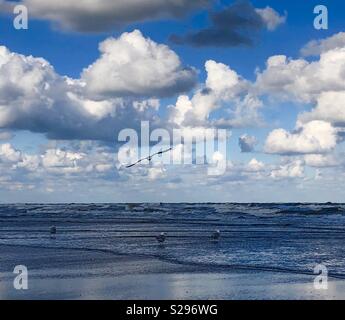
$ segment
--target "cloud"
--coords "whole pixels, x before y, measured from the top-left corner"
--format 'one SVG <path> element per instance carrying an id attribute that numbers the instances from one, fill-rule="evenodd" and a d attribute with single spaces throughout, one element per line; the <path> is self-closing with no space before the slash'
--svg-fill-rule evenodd
<path id="1" fill-rule="evenodd" d="M 24 5 L 29 9 L 30 17 L 52 22 L 55 27 L 59 29 L 81 32 L 100 32 L 107 31 L 135 23 L 164 18 L 179 18 L 196 9 L 204 8 L 211 2 L 207 0 L 109 0 L 96 1 L 82 0 L 76 1 L 42 0 L 22 0 L 19 3 Z M 13 12 L 10 7 L 18 4 L 18 2 L 13 2 L 1 0 L 0 7 L 5 11 Z"/>
<path id="2" fill-rule="evenodd" d="M 139 30 L 131 33 L 125 33 L 117 39 L 111 38 L 101 44 L 102 56 L 82 72 L 81 79 L 74 79 L 58 74 L 46 59 L 21 55 L 10 51 L 5 47 L 0 47 L 0 128 L 7 130 L 28 130 L 32 132 L 43 133 L 50 139 L 63 139 L 96 140 L 113 141 L 117 136 L 119 131 L 125 128 L 139 129 L 141 121 L 150 121 L 151 128 L 162 127 L 194 127 L 203 128 L 218 127 L 225 128 L 257 125 L 260 119 L 258 112 L 262 105 L 261 101 L 251 92 L 251 85 L 233 70 L 229 66 L 210 60 L 205 63 L 207 78 L 205 82 L 192 96 L 180 95 L 175 106 L 170 106 L 167 118 L 162 118 L 159 112 L 160 102 L 154 97 L 187 89 L 195 79 L 195 72 L 182 66 L 177 55 L 166 46 L 159 45 L 143 37 Z M 211 117 L 216 110 L 218 117 Z"/>
<path id="3" fill-rule="evenodd" d="M 257 91 L 261 94 L 266 94 L 270 96 L 289 101 L 295 100 L 305 103 L 315 102 L 321 93 L 328 91 L 340 91 L 345 90 L 345 47 L 335 49 L 322 53 L 318 61 L 309 62 L 303 59 L 288 59 L 285 55 L 272 56 L 267 60 L 266 69 L 257 73 L 257 79 L 255 85 Z"/>
<path id="4" fill-rule="evenodd" d="M 327 121 L 333 124 L 334 126 L 345 127 L 345 91 L 341 91 L 337 92 L 333 91 L 328 91 L 320 94 L 320 95 L 317 99 L 317 103 L 315 108 L 308 112 L 304 112 L 299 115 L 298 119 L 302 122 L 308 122 L 314 120 L 320 120 Z"/>
<path id="5" fill-rule="evenodd" d="M 66 196 L 71 201 L 89 201 L 96 198 L 103 202 L 111 196 L 117 196 L 114 201 L 118 201 L 130 193 L 134 193 L 144 201 L 149 196 L 151 201 L 157 201 L 156 190 L 160 190 L 167 193 L 166 201 L 172 200 L 181 201 L 181 197 L 186 196 L 185 201 L 190 201 L 191 196 L 197 202 L 201 195 L 206 196 L 220 191 L 224 199 L 224 193 L 229 195 L 236 191 L 236 198 L 244 192 L 254 193 L 258 190 L 264 189 L 263 198 L 255 201 L 267 201 L 267 192 L 274 194 L 274 191 L 287 193 L 285 180 L 289 180 L 289 185 L 300 180 L 307 181 L 304 176 L 304 161 L 287 158 L 277 165 L 264 164 L 263 162 L 253 159 L 247 163 L 229 163 L 226 173 L 218 177 L 210 177 L 206 175 L 206 167 L 202 165 L 198 166 L 183 165 L 175 166 L 163 166 L 159 163 L 145 164 L 132 170 L 117 170 L 115 164 L 116 155 L 112 152 L 112 148 L 100 146 L 97 142 L 51 142 L 35 155 L 30 155 L 11 146 L 11 148 L 22 155 L 18 162 L 5 162 L 0 158 L 0 189 L 2 194 L 10 195 L 9 191 L 27 190 L 26 194 L 31 200 L 39 195 L 42 200 L 66 202 Z M 124 199 L 129 202 L 134 200 L 129 197 Z M 15 192 L 12 196 L 22 196 Z M 48 193 L 52 193 L 51 199 Z M 220 197 L 217 201 L 223 201 Z M 322 178 L 322 183 L 326 180 Z"/>
<path id="6" fill-rule="evenodd" d="M 256 138 L 256 137 L 248 135 L 249 134 L 243 134 L 239 139 L 239 145 L 242 153 L 248 153 L 253 152 L 255 147 L 258 142 Z"/>
<path id="7" fill-rule="evenodd" d="M 311 154 L 326 153 L 331 151 L 335 148 L 337 141 L 337 135 L 336 130 L 330 123 L 322 121 L 312 121 L 298 127 L 296 131 L 291 133 L 283 129 L 276 129 L 271 132 L 267 138 L 265 145 L 265 152 L 273 154 L 289 155 L 300 154 Z"/>
<path id="8" fill-rule="evenodd" d="M 66 151 L 57 149 L 57 150 L 52 149 L 48 149 L 42 157 L 42 163 L 44 167 L 49 168 L 57 168 L 76 167 L 77 161 L 83 159 L 86 155 L 84 154 L 73 152 Z"/>
<path id="9" fill-rule="evenodd" d="M 331 191 L 336 191 L 343 178 L 343 154 L 335 147 L 345 127 L 343 108 L 344 95 L 343 70 L 343 47 L 323 49 L 320 57 L 314 61 L 277 56 L 270 58 L 267 69 L 259 72 L 255 84 L 243 78 L 230 66 L 211 60 L 205 63 L 207 78 L 192 93 L 179 95 L 175 104 L 169 108 L 167 119 L 159 109 L 162 102 L 157 99 L 165 89 L 154 88 L 155 93 L 135 83 L 130 83 L 130 90 L 121 91 L 113 85 L 110 91 L 91 91 L 91 84 L 84 74 L 80 79 L 74 79 L 58 74 L 45 59 L 17 54 L 1 46 L 0 51 L 0 127 L 9 130 L 23 129 L 47 134 L 50 139 L 89 139 L 114 141 L 119 130 L 129 127 L 137 129 L 141 120 L 150 120 L 150 125 L 170 128 L 175 127 L 191 130 L 197 127 L 200 132 L 212 127 L 236 127 L 258 125 L 259 112 L 264 104 L 260 101 L 266 97 L 309 103 L 303 106 L 307 111 L 299 114 L 295 130 L 277 129 L 270 133 L 265 144 L 265 152 L 289 156 L 283 158 L 283 162 L 276 164 L 264 163 L 254 158 L 248 163 L 232 163 L 224 176 L 213 178 L 206 176 L 205 166 L 180 166 L 171 168 L 154 163 L 135 167 L 131 172 L 115 166 L 115 155 L 111 149 L 94 142 L 86 147 L 87 142 L 61 142 L 51 141 L 36 154 L 31 154 L 18 150 L 16 145 L 6 143 L 0 144 L 0 186 L 3 194 L 8 195 L 3 189 L 20 190 L 48 190 L 55 193 L 60 187 L 60 194 L 78 194 L 78 200 L 90 200 L 84 196 L 97 192 L 101 195 L 98 199 L 113 199 L 108 196 L 116 194 L 119 199 L 126 194 L 141 194 L 143 201 L 148 199 L 143 194 L 150 195 L 153 200 L 157 189 L 168 193 L 167 201 L 172 199 L 169 192 L 175 188 L 177 201 L 181 201 L 181 197 L 195 196 L 196 201 L 201 195 L 214 194 L 234 191 L 240 194 L 254 194 L 259 184 L 249 182 L 260 181 L 260 190 L 265 190 L 265 195 L 259 200 L 267 200 L 267 190 L 282 187 L 282 194 L 286 194 L 286 178 L 292 183 L 303 180 L 303 184 L 315 187 L 314 170 L 322 186 L 326 189 L 325 181 L 337 185 Z M 254 146 L 249 135 L 243 135 L 243 150 L 253 150 Z M 143 54 L 150 61 L 149 65 L 156 64 L 154 50 Z M 101 61 L 107 53 L 103 52 L 93 65 Z M 101 80 L 107 77 L 107 73 L 95 75 Z M 121 81 L 133 81 L 129 78 L 121 75 Z M 122 37 L 108 40 L 111 45 Z M 144 45 L 151 41 L 142 37 Z M 177 72 L 185 69 L 181 63 Z M 89 191 L 90 180 L 94 187 Z M 264 75 L 272 78 L 259 79 Z M 132 55 L 132 50 L 123 55 Z M 138 59 L 135 54 L 133 60 L 135 63 Z M 305 165 L 314 168 L 306 170 Z M 79 143 L 85 147 L 75 147 Z M 61 146 L 68 143 L 69 147 Z M 175 177 L 182 176 L 183 180 Z M 104 64 L 111 69 L 111 65 Z"/>
<path id="10" fill-rule="evenodd" d="M 258 159 L 252 158 L 248 164 L 246 169 L 250 172 L 259 172 L 264 170 L 265 169 L 265 165 L 264 163 L 257 160 Z"/>
<path id="11" fill-rule="evenodd" d="M 270 176 L 274 179 L 298 178 L 302 178 L 304 175 L 304 168 L 303 161 L 299 160 L 294 160 L 296 161 L 288 162 L 287 164 L 283 164 L 272 170 Z"/>
<path id="12" fill-rule="evenodd" d="M 231 47 L 242 46 L 250 46 L 254 44 L 258 32 L 265 28 L 272 31 L 285 21 L 286 17 L 280 16 L 276 11 L 269 7 L 262 9 L 256 9 L 247 1 L 237 1 L 222 11 L 210 13 L 211 21 L 211 26 L 195 32 L 191 32 L 183 36 L 173 35 L 171 37 L 171 41 L 177 44 L 187 44 L 198 47 L 205 46 Z"/>
<path id="13" fill-rule="evenodd" d="M 97 101 L 86 99 L 81 92 L 83 88 L 76 82 L 56 74 L 51 66 L 45 60 L 13 54 L 2 48 L 3 60 L 0 56 L 0 127 L 15 130 L 28 130 L 35 132 L 46 133 L 49 138 L 58 139 L 88 139 L 109 140 L 114 139 L 117 130 L 137 121 L 149 117 L 150 110 L 138 111 L 132 101 L 120 99 Z"/>
<path id="14" fill-rule="evenodd" d="M 266 95 L 270 98 L 281 100 L 313 104 L 315 106 L 309 111 L 299 112 L 296 129 L 293 133 L 282 129 L 277 129 L 271 132 L 266 141 L 265 151 L 269 153 L 293 155 L 298 154 L 318 154 L 331 152 L 341 140 L 341 136 L 345 125 L 345 114 L 343 110 L 343 103 L 345 96 L 345 49 L 342 33 L 321 41 L 311 42 L 301 51 L 305 54 L 320 54 L 319 59 L 310 62 L 304 59 L 289 59 L 284 55 L 269 57 L 265 71 L 257 72 L 257 79 L 254 86 L 258 95 Z M 327 158 L 315 155 L 310 155 L 307 159 L 308 164 L 324 166 L 335 165 Z"/>
<path id="15" fill-rule="evenodd" d="M 159 45 L 143 37 L 140 32 L 136 31 L 132 33 L 126 33 L 120 38 L 106 40 L 102 45 L 105 49 L 104 53 L 95 63 L 85 70 L 81 79 L 73 79 L 57 74 L 51 64 L 42 58 L 21 55 L 10 51 L 5 47 L 0 47 L 0 128 L 8 130 L 28 130 L 32 132 L 45 133 L 49 139 L 64 139 L 99 140 L 112 141 L 116 138 L 119 131 L 128 127 L 136 129 L 140 127 L 140 121 L 150 120 L 152 129 L 161 121 L 158 115 L 159 101 L 151 97 L 147 99 L 139 95 L 152 95 L 157 96 L 186 90 L 194 84 L 195 71 L 183 68 L 176 54 L 167 47 Z M 121 57 L 116 55 L 112 49 L 122 53 Z M 103 81 L 112 77 L 114 81 Z M 122 59 L 123 65 L 117 62 Z M 112 63 L 111 58 L 117 60 Z"/>
<path id="16" fill-rule="evenodd" d="M 164 167 L 160 166 L 156 166 L 148 169 L 148 179 L 152 181 L 155 180 L 161 179 L 165 177 L 166 177 L 166 175 Z"/>
<path id="17" fill-rule="evenodd" d="M 32 155 L 16 149 L 13 145 L 7 143 L 5 144 L 0 144 L 0 168 L 2 173 L 6 172 L 15 180 L 20 183 L 36 183 L 42 180 L 48 180 L 57 176 L 64 176 L 73 179 L 84 179 L 86 178 L 95 179 L 111 177 L 113 179 L 117 179 L 117 171 L 115 165 L 115 156 L 109 148 L 103 148 L 95 144 L 92 145 L 92 150 L 88 149 L 87 153 L 83 150 L 74 150 L 71 144 L 68 149 L 55 146 L 55 148 L 49 147 L 37 154 Z"/>
<path id="18" fill-rule="evenodd" d="M 256 9 L 256 11 L 261 17 L 265 23 L 268 30 L 273 31 L 282 24 L 286 23 L 287 15 L 286 13 L 284 16 L 280 16 L 278 12 L 277 12 L 273 9 L 271 7 L 267 6 L 266 8 L 262 9 Z"/>
<path id="19" fill-rule="evenodd" d="M 0 161 L 5 162 L 11 163 L 15 162 L 14 163 L 18 162 L 21 158 L 21 153 L 13 148 L 11 144 L 7 143 L 5 144 L 1 144 L 0 147 Z"/>
<path id="20" fill-rule="evenodd" d="M 327 155 L 329 154 L 311 154 L 309 155 L 305 155 L 304 158 L 305 164 L 309 166 L 318 168 L 329 167 L 334 167 L 339 165 L 342 163 L 333 154 Z"/>
<path id="21" fill-rule="evenodd" d="M 318 56 L 325 52 L 335 49 L 344 48 L 345 46 L 345 32 L 340 32 L 328 38 L 320 40 L 313 40 L 307 43 L 301 50 L 301 54 L 304 56 Z"/>
<path id="22" fill-rule="evenodd" d="M 183 67 L 179 58 L 168 46 L 156 43 L 150 39 L 144 38 L 142 34 L 138 29 L 130 33 L 124 33 L 118 38 L 109 38 L 100 44 L 99 48 L 101 53 L 100 58 L 82 72 L 82 79 L 86 84 L 86 89 L 91 96 L 115 97 L 132 96 L 169 96 L 188 91 L 193 88 L 196 83 L 196 73 L 194 69 Z M 100 81 L 100 79 L 107 79 L 107 81 Z"/>
<path id="23" fill-rule="evenodd" d="M 175 105 L 170 107 L 169 121 L 175 125 L 187 127 L 196 127 L 200 126 L 211 127 L 221 127 L 226 128 L 233 127 L 252 126 L 259 123 L 259 119 L 258 110 L 262 105 L 261 101 L 250 93 L 250 84 L 227 65 L 210 60 L 205 63 L 205 68 L 207 73 L 207 77 L 204 85 L 198 90 L 194 94 L 191 98 L 185 95 L 179 96 Z M 215 111 L 222 112 L 223 117 L 211 118 L 211 116 Z"/>
<path id="24" fill-rule="evenodd" d="M 283 55 L 270 57 L 267 61 L 266 69 L 257 73 L 257 78 L 253 86 L 257 96 L 265 95 L 270 99 L 312 104 L 313 108 L 308 111 L 300 112 L 298 116 L 298 123 L 302 124 L 306 124 L 316 120 L 323 122 L 327 122 L 337 129 L 338 141 L 344 135 L 345 121 L 344 103 L 345 95 L 345 33 L 340 33 L 322 40 L 311 42 L 301 50 L 303 54 L 308 55 L 314 54 L 320 55 L 319 59 L 310 62 L 304 59 L 290 59 Z"/>

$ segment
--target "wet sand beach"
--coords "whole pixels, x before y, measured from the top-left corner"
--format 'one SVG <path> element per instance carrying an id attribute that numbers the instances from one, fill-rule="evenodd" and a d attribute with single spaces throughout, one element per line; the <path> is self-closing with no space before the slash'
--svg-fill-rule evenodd
<path id="1" fill-rule="evenodd" d="M 309 275 L 262 271 L 252 271 L 234 270 L 228 271 L 224 268 L 209 268 L 176 264 L 162 261 L 153 258 L 137 257 L 82 250 L 67 250 L 0 245 L 0 299 L 117 299 L 247 299 L 345 299 L 345 280 L 329 278 L 328 290 L 315 290 L 313 282 L 315 276 Z M 27 266 L 29 274 L 28 290 L 15 290 L 13 286 L 13 265 L 23 264 Z"/>

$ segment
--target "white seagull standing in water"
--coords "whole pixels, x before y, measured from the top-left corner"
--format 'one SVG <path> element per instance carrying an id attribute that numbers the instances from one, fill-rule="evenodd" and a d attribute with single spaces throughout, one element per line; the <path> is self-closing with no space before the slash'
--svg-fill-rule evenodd
<path id="1" fill-rule="evenodd" d="M 212 236 L 211 234 L 211 239 L 215 240 L 219 240 L 220 238 L 220 234 L 221 236 L 220 230 L 215 230 L 215 232 L 213 232 Z"/>
<path id="2" fill-rule="evenodd" d="M 163 243 L 166 239 L 166 234 L 167 233 L 163 232 L 159 235 L 158 235 L 155 237 L 156 239 L 159 243 Z"/>

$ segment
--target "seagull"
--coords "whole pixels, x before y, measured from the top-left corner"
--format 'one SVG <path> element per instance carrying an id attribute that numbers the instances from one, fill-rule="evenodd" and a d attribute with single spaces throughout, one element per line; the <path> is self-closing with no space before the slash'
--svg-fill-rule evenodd
<path id="1" fill-rule="evenodd" d="M 164 153 L 171 151 L 174 148 L 170 147 L 169 149 L 163 150 L 160 151 L 151 155 L 150 155 L 147 157 L 140 159 L 134 163 L 127 166 L 125 167 L 128 168 L 132 167 L 145 160 L 148 160 L 150 162 L 155 155 L 159 155 L 159 156 L 163 154 Z"/>
<path id="2" fill-rule="evenodd" d="M 214 230 L 216 231 L 212 233 L 211 238 L 211 239 L 215 240 L 219 240 L 220 236 L 220 230 Z"/>
<path id="3" fill-rule="evenodd" d="M 166 234 L 167 233 L 164 232 L 160 233 L 160 235 L 155 236 L 156 240 L 161 243 L 163 243 L 166 239 Z"/>

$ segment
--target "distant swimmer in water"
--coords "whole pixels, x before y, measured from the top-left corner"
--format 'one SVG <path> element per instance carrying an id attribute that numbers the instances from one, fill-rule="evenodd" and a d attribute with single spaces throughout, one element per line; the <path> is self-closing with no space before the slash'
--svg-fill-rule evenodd
<path id="1" fill-rule="evenodd" d="M 54 226 L 53 225 L 50 229 L 50 234 L 52 234 L 52 235 L 57 233 L 57 228 Z"/>
<path id="2" fill-rule="evenodd" d="M 220 230 L 214 230 L 216 231 L 212 233 L 211 238 L 213 240 L 219 240 L 220 238 L 220 234 L 221 236 Z"/>
<path id="3" fill-rule="evenodd" d="M 169 149 L 163 150 L 162 150 L 147 157 L 140 159 L 134 163 L 127 166 L 125 167 L 128 168 L 132 167 L 134 166 L 145 160 L 149 160 L 147 161 L 151 162 L 152 158 L 157 155 L 161 156 L 159 155 L 163 155 L 162 154 L 170 151 L 174 148 L 170 147 Z"/>
<path id="4" fill-rule="evenodd" d="M 166 239 L 166 234 L 167 233 L 163 232 L 159 235 L 158 235 L 155 237 L 156 239 L 159 243 L 163 243 Z"/>

